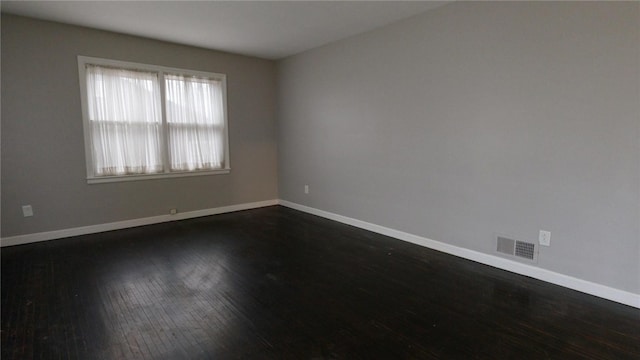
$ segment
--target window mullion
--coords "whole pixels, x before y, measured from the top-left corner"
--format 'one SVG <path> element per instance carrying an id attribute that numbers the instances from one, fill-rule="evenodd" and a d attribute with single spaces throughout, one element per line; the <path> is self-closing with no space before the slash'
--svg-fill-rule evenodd
<path id="1" fill-rule="evenodd" d="M 166 106 L 167 108 L 166 97 L 166 89 L 164 77 L 165 73 L 161 71 L 159 73 L 161 104 L 162 130 L 162 154 L 164 173 L 170 173 L 169 133 Z"/>

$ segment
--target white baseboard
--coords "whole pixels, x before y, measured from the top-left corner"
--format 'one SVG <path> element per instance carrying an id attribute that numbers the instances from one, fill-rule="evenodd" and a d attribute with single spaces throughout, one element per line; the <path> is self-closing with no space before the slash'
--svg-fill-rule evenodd
<path id="1" fill-rule="evenodd" d="M 441 242 L 404 232 L 329 212 L 291 202 L 281 199 L 278 204 L 294 209 L 336 221 L 415 244 L 453 255 L 514 273 L 527 276 L 571 289 L 634 307 L 640 308 L 640 295 L 558 273 L 530 265 L 513 261 L 496 256 L 487 254 Z"/>
<path id="2" fill-rule="evenodd" d="M 0 241 L 0 246 L 4 247 L 69 237 L 134 227 L 186 219 L 225 213 L 263 207 L 275 205 L 279 203 L 277 199 L 264 201 L 247 203 L 193 211 L 178 213 L 174 215 L 163 215 L 94 225 L 44 232 L 21 235 L 2 238 Z"/>
<path id="3" fill-rule="evenodd" d="M 22 235 L 7 237 L 0 239 L 0 246 L 4 247 L 76 236 L 179 220 L 219 214 L 280 204 L 287 207 L 381 234 L 460 257 L 504 270 L 523 275 L 627 305 L 640 309 L 640 295 L 558 273 L 530 265 L 456 246 L 367 222 L 283 200 L 269 200 L 257 202 L 240 204 L 180 213 L 173 215 L 163 215 L 81 227 Z"/>

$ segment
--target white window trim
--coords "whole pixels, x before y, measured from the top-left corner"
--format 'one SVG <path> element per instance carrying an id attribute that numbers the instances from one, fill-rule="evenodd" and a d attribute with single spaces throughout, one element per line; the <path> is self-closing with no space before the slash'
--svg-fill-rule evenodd
<path id="1" fill-rule="evenodd" d="M 78 67 L 84 134 L 86 169 L 87 173 L 86 178 L 88 184 L 155 179 L 225 174 L 230 173 L 227 108 L 226 75 L 217 73 L 199 71 L 177 68 L 115 60 L 83 56 L 78 56 Z M 108 176 L 95 176 L 93 169 L 92 142 L 88 112 L 86 73 L 86 64 L 116 67 L 125 69 L 157 72 L 160 85 L 162 123 L 163 135 L 161 140 L 163 157 L 164 173 Z M 164 73 L 203 77 L 217 80 L 222 82 L 223 111 L 224 123 L 224 147 L 225 167 L 221 169 L 192 171 L 170 171 L 167 142 L 168 137 L 167 128 L 164 77 Z"/>

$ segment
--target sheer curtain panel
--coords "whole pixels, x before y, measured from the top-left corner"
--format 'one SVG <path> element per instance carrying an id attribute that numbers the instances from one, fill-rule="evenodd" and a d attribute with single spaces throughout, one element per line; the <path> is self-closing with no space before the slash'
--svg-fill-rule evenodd
<path id="1" fill-rule="evenodd" d="M 187 171 L 220 169 L 224 167 L 225 125 L 222 82 L 218 80 L 189 76 L 165 74 L 166 118 L 167 118 L 170 167 L 171 171 Z"/>
<path id="2" fill-rule="evenodd" d="M 158 73 L 112 68 L 88 64 L 86 68 L 87 106 L 90 127 L 91 149 L 95 176 L 105 176 L 159 173 L 163 171 L 162 150 L 162 117 Z"/>

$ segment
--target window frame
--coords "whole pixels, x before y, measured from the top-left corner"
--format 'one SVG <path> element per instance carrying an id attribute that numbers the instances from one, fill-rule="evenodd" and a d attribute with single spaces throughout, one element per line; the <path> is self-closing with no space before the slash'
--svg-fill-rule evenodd
<path id="1" fill-rule="evenodd" d="M 78 66 L 82 113 L 85 150 L 86 180 L 88 184 L 129 181 L 171 178 L 227 174 L 231 171 L 229 155 L 227 97 L 226 74 L 192 70 L 155 65 L 85 56 L 78 56 Z M 86 64 L 113 67 L 128 70 L 144 71 L 157 73 L 160 90 L 161 111 L 162 123 L 161 153 L 163 164 L 163 172 L 150 174 L 120 175 L 96 176 L 94 172 L 91 126 L 88 114 L 88 101 L 86 71 Z M 165 74 L 193 76 L 207 78 L 221 82 L 222 90 L 223 116 L 223 134 L 224 168 L 212 170 L 170 171 L 168 139 L 169 139 L 166 111 L 166 99 Z"/>

